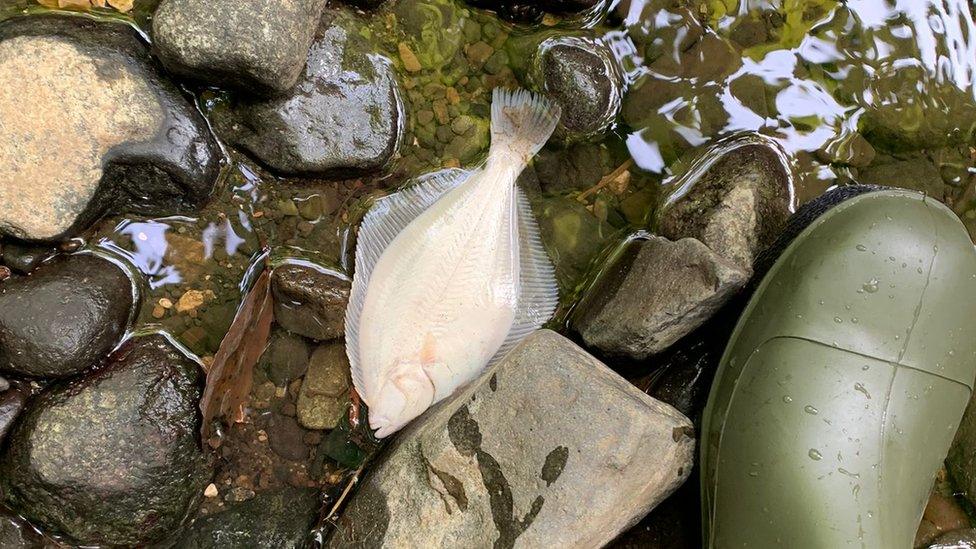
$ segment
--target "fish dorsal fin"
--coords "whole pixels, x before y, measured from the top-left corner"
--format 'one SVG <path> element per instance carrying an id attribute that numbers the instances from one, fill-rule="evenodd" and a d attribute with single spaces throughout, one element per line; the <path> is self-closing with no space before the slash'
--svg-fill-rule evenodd
<path id="1" fill-rule="evenodd" d="M 359 394 L 365 398 L 372 390 L 362 372 L 359 354 L 359 327 L 361 314 L 365 303 L 366 292 L 372 271 L 385 250 L 401 231 L 442 196 L 465 181 L 471 172 L 459 169 L 449 169 L 421 176 L 416 184 L 394 194 L 378 199 L 364 217 L 358 234 L 355 261 L 355 270 L 349 304 L 346 311 L 345 324 L 346 346 L 354 384 Z"/>
<path id="2" fill-rule="evenodd" d="M 540 328 L 551 319 L 558 305 L 559 295 L 554 268 L 542 243 L 539 227 L 532 212 L 528 198 L 522 189 L 518 188 L 516 192 L 519 239 L 520 269 L 519 295 L 513 325 L 506 339 L 489 364 L 497 362 L 528 335 Z"/>

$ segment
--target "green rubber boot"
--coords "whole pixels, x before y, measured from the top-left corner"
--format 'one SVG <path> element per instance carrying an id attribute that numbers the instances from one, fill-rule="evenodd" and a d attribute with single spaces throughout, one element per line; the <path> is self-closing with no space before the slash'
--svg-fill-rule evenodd
<path id="1" fill-rule="evenodd" d="M 960 220 L 940 202 L 909 191 L 856 187 L 838 190 L 844 200 L 828 209 L 817 204 L 801 210 L 792 222 L 788 244 L 763 278 L 736 327 L 717 372 L 704 415 L 701 449 L 704 540 L 708 548 L 911 548 L 928 496 L 972 393 L 976 367 L 976 250 Z"/>

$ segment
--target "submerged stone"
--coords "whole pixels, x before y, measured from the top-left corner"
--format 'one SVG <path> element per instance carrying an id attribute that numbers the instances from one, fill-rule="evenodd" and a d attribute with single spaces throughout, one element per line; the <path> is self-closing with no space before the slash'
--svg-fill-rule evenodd
<path id="1" fill-rule="evenodd" d="M 297 336 L 286 331 L 276 331 L 272 335 L 265 351 L 260 360 L 259 364 L 265 371 L 269 380 L 279 387 L 286 387 L 290 381 L 303 377 L 308 366 L 310 352 L 309 346 L 302 337 Z"/>
<path id="2" fill-rule="evenodd" d="M 129 25 L 94 21 L 83 17 L 46 16 L 14 18 L 0 24 L 0 140 L 0 203 L 0 233 L 31 241 L 52 241 L 71 236 L 105 213 L 170 214 L 193 210 L 209 197 L 218 174 L 221 154 L 202 117 L 174 86 L 159 75 L 144 43 Z"/>
<path id="3" fill-rule="evenodd" d="M 9 242 L 4 245 L 2 259 L 3 264 L 15 271 L 21 274 L 27 274 L 44 261 L 52 257 L 57 253 L 57 249 L 49 245 L 42 245 L 38 246 L 21 243 Z"/>
<path id="4" fill-rule="evenodd" d="M 235 87 L 249 93 L 272 95 L 290 90 L 299 80 L 326 0 L 172 0 L 163 0 L 154 14 L 152 30 L 156 52 L 168 70 L 182 76 L 212 84 Z"/>
<path id="5" fill-rule="evenodd" d="M 205 456 L 198 443 L 200 423 L 198 407 L 202 378 L 199 365 L 185 356 L 160 334 L 132 339 L 112 356 L 107 366 L 85 377 L 52 385 L 34 399 L 9 436 L 4 454 L 0 458 L 0 482 L 7 505 L 47 531 L 63 535 L 77 544 L 126 546 L 150 544 L 177 532 L 188 514 L 195 506 L 209 477 Z"/>
<path id="6" fill-rule="evenodd" d="M 587 345 L 611 356 L 642 360 L 663 351 L 708 320 L 749 281 L 749 274 L 730 261 L 720 256 L 695 239 L 687 238 L 674 242 L 657 236 L 628 243 L 615 262 L 608 267 L 583 298 L 574 315 L 571 325 Z"/>
<path id="7" fill-rule="evenodd" d="M 301 549 L 318 515 L 319 507 L 319 498 L 316 490 L 285 487 L 270 491 L 258 493 L 255 497 L 219 513 L 198 518 L 178 545 L 185 549 L 267 548 L 286 549 Z"/>
<path id="8" fill-rule="evenodd" d="M 790 215 L 791 199 L 790 178 L 783 160 L 770 146 L 757 144 L 743 144 L 719 155 L 703 157 L 676 186 L 676 190 L 668 199 L 658 219 L 658 233 L 673 240 L 689 237 L 698 239 L 715 252 L 751 275 L 753 262 L 757 254 L 775 241 Z"/>
<path id="9" fill-rule="evenodd" d="M 297 413 L 300 424 L 306 428 L 316 430 L 330 430 L 336 428 L 349 403 L 350 375 L 350 367 L 346 352 L 345 345 L 338 343 L 319 346 L 313 354 L 309 362 L 308 372 L 302 384 L 297 403 Z"/>
<path id="10" fill-rule="evenodd" d="M 62 377 L 72 375 L 96 365 L 116 346 L 123 336 L 133 309 L 133 285 L 126 273 L 112 262 L 89 254 L 58 257 L 36 269 L 31 276 L 14 277 L 0 283 L 0 371 L 35 377 Z"/>
<path id="11" fill-rule="evenodd" d="M 928 549 L 976 549 L 976 529 L 966 528 L 944 534 L 935 540 L 933 544 L 929 545 Z"/>
<path id="12" fill-rule="evenodd" d="M 384 167 L 397 152 L 404 125 L 399 85 L 388 61 L 372 51 L 364 39 L 358 35 L 347 17 L 341 15 L 321 30 L 309 53 L 306 71 L 295 89 L 287 95 L 267 100 L 237 98 L 224 110 L 218 109 L 214 114 L 218 131 L 230 141 L 251 153 L 262 163 L 283 174 L 324 176 L 375 171 Z"/>
<path id="13" fill-rule="evenodd" d="M 535 60 L 532 78 L 536 87 L 550 96 L 562 107 L 562 114 L 556 136 L 564 139 L 577 140 L 599 136 L 613 124 L 621 108 L 623 80 L 621 72 L 609 48 L 600 40 L 577 37 L 561 37 L 547 40 L 541 44 Z"/>
<path id="14" fill-rule="evenodd" d="M 551 331 L 537 331 L 472 384 L 423 415 L 398 435 L 385 455 L 364 480 L 344 512 L 327 547 L 436 547 L 457 545 L 460 540 L 498 547 L 600 547 L 641 518 L 685 481 L 693 465 L 695 438 L 690 421 L 671 407 L 650 398 L 569 341 Z"/>
<path id="15" fill-rule="evenodd" d="M 313 339 L 325 341 L 343 337 L 345 328 L 345 310 L 348 302 L 351 283 L 344 275 L 311 265 L 295 263 L 276 267 L 272 273 L 272 289 L 274 297 L 274 312 L 276 322 L 288 331 Z"/>

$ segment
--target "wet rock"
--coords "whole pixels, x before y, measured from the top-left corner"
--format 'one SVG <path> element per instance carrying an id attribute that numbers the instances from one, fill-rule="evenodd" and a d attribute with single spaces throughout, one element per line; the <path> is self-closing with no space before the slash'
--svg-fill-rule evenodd
<path id="1" fill-rule="evenodd" d="M 415 56 L 421 70 L 434 70 L 443 68 L 455 58 L 465 40 L 464 29 L 470 14 L 453 0 L 399 0 L 392 4 L 391 12 L 395 18 L 395 26 L 404 38 L 403 46 L 397 45 L 401 52 L 404 45 Z M 491 24 L 486 23 L 485 30 Z"/>
<path id="2" fill-rule="evenodd" d="M 557 196 L 533 202 L 533 210 L 539 222 L 543 241 L 551 248 L 550 255 L 553 259 L 557 280 L 562 288 L 573 288 L 582 281 L 594 261 L 607 246 L 615 236 L 613 228 L 607 223 L 598 219 L 578 200 L 562 196 Z"/>
<path id="3" fill-rule="evenodd" d="M 319 511 L 319 499 L 316 490 L 284 487 L 272 491 L 260 493 L 250 500 L 233 506 L 222 512 L 197 519 L 179 544 L 183 549 L 259 548 L 300 549 L 308 535 Z"/>
<path id="4" fill-rule="evenodd" d="M 112 262 L 89 254 L 59 257 L 41 266 L 30 276 L 12 278 L 0 283 L 0 371 L 36 377 L 62 377 L 74 374 L 98 364 L 122 338 L 133 309 L 133 285 L 124 271 Z"/>
<path id="5" fill-rule="evenodd" d="M 568 140 L 579 140 L 600 135 L 613 124 L 620 110 L 623 80 L 621 72 L 610 50 L 601 40 L 577 37 L 561 37 L 547 40 L 540 45 L 534 64 L 532 79 L 536 88 L 548 94 L 562 107 L 562 115 L 556 136 Z"/>
<path id="6" fill-rule="evenodd" d="M 132 28 L 124 24 L 97 22 L 84 17 L 19 17 L 0 24 L 0 117 L 0 142 L 6 144 L 0 150 L 0 194 L 0 233 L 31 241 L 52 241 L 71 236 L 105 213 L 171 214 L 193 210 L 209 197 L 219 172 L 220 152 L 202 117 L 174 86 L 158 74 L 147 48 Z"/>
<path id="7" fill-rule="evenodd" d="M 200 423 L 198 408 L 202 378 L 199 365 L 185 356 L 160 334 L 133 339 L 115 353 L 105 367 L 83 378 L 51 386 L 35 398 L 9 436 L 5 452 L 0 459 L 0 484 L 8 504 L 36 524 L 82 545 L 105 544 L 123 546 L 149 544 L 178 531 L 188 512 L 194 507 L 209 478 L 204 455 L 197 442 Z"/>
<path id="8" fill-rule="evenodd" d="M 237 99 L 225 111 L 219 110 L 214 113 L 218 130 L 227 140 L 244 148 L 269 167 L 282 173 L 296 175 L 330 175 L 368 172 L 383 168 L 397 152 L 403 129 L 399 85 L 388 61 L 375 54 L 345 15 L 341 16 L 322 30 L 309 52 L 307 68 L 295 90 L 279 98 L 264 100 Z"/>
<path id="9" fill-rule="evenodd" d="M 689 237 L 698 239 L 715 252 L 751 275 L 753 262 L 757 254 L 776 239 L 791 213 L 789 176 L 778 154 L 769 146 L 755 144 L 743 144 L 717 157 L 705 156 L 683 181 L 676 183 L 676 191 L 668 200 L 658 220 L 658 233 L 673 240 Z"/>
<path id="10" fill-rule="evenodd" d="M 287 386 L 289 382 L 303 376 L 308 366 L 310 350 L 304 339 L 284 331 L 276 331 L 272 336 L 265 352 L 260 360 L 260 366 L 266 371 L 268 379 L 279 387 Z"/>
<path id="11" fill-rule="evenodd" d="M 646 240 L 638 240 L 628 243 L 583 298 L 572 320 L 572 328 L 579 333 L 586 344 L 609 356 L 643 360 L 666 349 L 709 319 L 749 281 L 749 274 L 733 263 L 716 254 L 698 240 L 687 238 L 674 242 L 662 237 L 653 236 Z"/>
<path id="12" fill-rule="evenodd" d="M 306 428 L 316 430 L 330 430 L 336 428 L 349 403 L 350 375 L 350 368 L 344 345 L 336 343 L 320 346 L 313 354 L 309 362 L 308 372 L 304 380 L 298 400 L 297 411 L 300 424 Z"/>
<path id="13" fill-rule="evenodd" d="M 233 0 L 163 0 L 155 12 L 152 28 L 156 52 L 169 71 L 190 79 L 205 79 L 206 83 L 239 88 L 249 93 L 272 95 L 290 90 L 299 81 L 321 14 L 328 0 L 251 0 L 244 2 Z"/>
<path id="14" fill-rule="evenodd" d="M 0 377 L 0 392 L 4 392 L 10 388 L 10 384 L 8 380 L 7 380 L 1 376 Z"/>
<path id="15" fill-rule="evenodd" d="M 604 175 L 610 171 L 607 165 L 609 161 L 607 151 L 598 145 L 589 143 L 582 143 L 565 149 L 543 150 L 534 160 L 534 170 L 542 189 L 546 192 L 560 192 L 586 189 L 598 184 Z"/>
<path id="16" fill-rule="evenodd" d="M 462 539 L 500 547 L 598 547 L 641 518 L 684 482 L 691 470 L 695 443 L 691 423 L 674 409 L 648 397 L 567 340 L 551 331 L 538 331 L 466 389 L 431 410 L 402 432 L 351 500 L 328 547 L 392 547 L 449 546 Z M 425 528 L 416 527 L 421 516 Z"/>
<path id="17" fill-rule="evenodd" d="M 9 516 L 4 512 L 4 508 L 0 505 L 0 547 L 7 549 L 22 549 L 48 547 L 36 532 L 25 521 L 13 516 Z"/>
<path id="18" fill-rule="evenodd" d="M 272 289 L 275 301 L 274 308 L 276 322 L 282 327 L 294 333 L 317 340 L 327 341 L 344 336 L 344 320 L 351 284 L 347 278 L 339 273 L 307 264 L 287 264 L 275 268 L 272 274 Z"/>
<path id="19" fill-rule="evenodd" d="M 304 442 L 305 431 L 293 417 L 277 414 L 273 416 L 272 423 L 268 431 L 270 446 L 275 453 L 284 458 L 291 461 L 302 461 L 308 458 L 309 449 Z"/>
<path id="20" fill-rule="evenodd" d="M 971 504 L 976 505 L 976 404 L 972 400 L 963 417 L 952 446 L 946 460 L 946 466 L 955 485 L 964 495 Z"/>
<path id="21" fill-rule="evenodd" d="M 976 529 L 967 528 L 947 533 L 937 538 L 933 544 L 929 546 L 929 549 L 976 549 Z"/>
<path id="22" fill-rule="evenodd" d="M 900 158 L 885 156 L 878 157 L 875 163 L 859 172 L 858 179 L 859 183 L 912 189 L 921 191 L 940 200 L 944 197 L 946 187 L 940 171 L 931 160 L 921 153 L 905 154 Z"/>
<path id="23" fill-rule="evenodd" d="M 23 392 L 17 389 L 8 389 L 0 389 L 0 444 L 2 444 L 3 440 L 13 425 L 15 420 L 24 408 L 28 396 Z"/>
<path id="24" fill-rule="evenodd" d="M 56 248 L 49 246 L 38 246 L 22 243 L 18 243 L 10 242 L 5 244 L 3 248 L 3 264 L 10 268 L 14 271 L 23 274 L 29 273 L 44 261 L 54 256 L 57 252 Z"/>
<path id="25" fill-rule="evenodd" d="M 498 13 L 502 18 L 525 23 L 534 22 L 542 18 L 543 12 L 562 14 L 574 13 L 592 9 L 600 0 L 543 0 L 539 1 L 519 0 L 468 0 L 469 4 L 480 8 L 492 10 Z"/>
<path id="26" fill-rule="evenodd" d="M 925 547 L 944 533 L 970 527 L 969 518 L 956 501 L 951 493 L 943 494 L 936 489 L 931 495 L 924 511 L 922 519 L 916 534 L 914 547 Z"/>

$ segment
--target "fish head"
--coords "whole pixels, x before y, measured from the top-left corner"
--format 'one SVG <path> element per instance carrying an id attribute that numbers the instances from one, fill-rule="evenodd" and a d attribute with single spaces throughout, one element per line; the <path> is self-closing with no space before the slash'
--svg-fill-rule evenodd
<path id="1" fill-rule="evenodd" d="M 382 385 L 369 409 L 369 421 L 371 429 L 376 430 L 375 438 L 384 438 L 398 431 L 412 420 L 419 416 L 433 404 L 435 392 L 433 384 L 425 369 L 425 365 L 415 361 L 399 361 Z"/>

